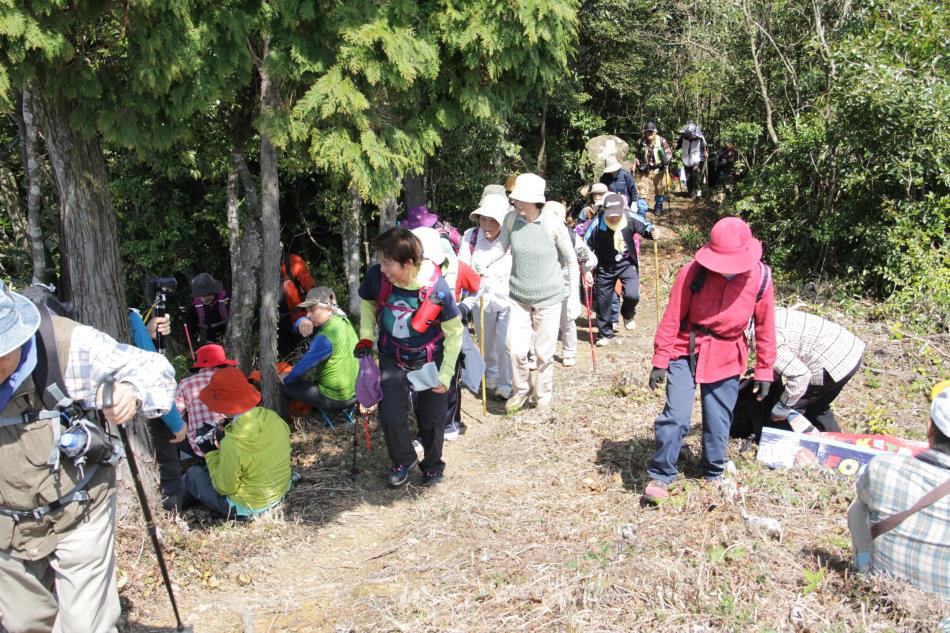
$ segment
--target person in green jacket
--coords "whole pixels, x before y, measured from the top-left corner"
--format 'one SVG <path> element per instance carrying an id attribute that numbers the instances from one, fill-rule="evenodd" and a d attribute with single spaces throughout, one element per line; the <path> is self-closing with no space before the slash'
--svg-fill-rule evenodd
<path id="1" fill-rule="evenodd" d="M 285 399 L 299 401 L 324 411 L 338 410 L 350 405 L 355 397 L 355 387 L 358 371 L 358 362 L 352 352 L 358 340 L 353 327 L 337 305 L 335 293 L 328 287 L 318 287 L 307 292 L 306 299 L 296 306 L 306 310 L 306 317 L 313 325 L 313 337 L 308 350 L 290 372 L 284 375 L 281 393 Z"/>
<path id="2" fill-rule="evenodd" d="M 274 507 L 281 502 L 291 486 L 291 450 L 289 426 L 275 411 L 258 406 L 261 400 L 260 392 L 250 384 L 242 372 L 235 367 L 224 367 L 216 372 L 209 383 L 199 394 L 199 398 L 209 410 L 226 416 L 230 420 L 225 423 L 224 434 L 216 450 L 205 451 L 205 465 L 194 465 L 185 473 L 182 506 L 186 507 L 190 502 L 198 501 L 210 508 L 213 514 L 227 519 L 254 516 Z"/>

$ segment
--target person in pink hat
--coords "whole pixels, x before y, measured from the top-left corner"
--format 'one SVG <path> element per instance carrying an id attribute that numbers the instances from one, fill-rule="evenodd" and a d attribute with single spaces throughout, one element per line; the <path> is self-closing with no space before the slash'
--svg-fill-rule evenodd
<path id="1" fill-rule="evenodd" d="M 702 454 L 700 469 L 704 479 L 716 481 L 722 478 L 727 459 L 727 445 L 732 411 L 738 395 L 739 376 L 746 370 L 748 347 L 745 331 L 751 320 L 754 325 L 756 360 L 754 379 L 758 400 L 766 397 L 772 381 L 776 352 L 774 297 L 770 268 L 761 262 L 762 247 L 745 222 L 735 217 L 720 219 L 712 229 L 710 239 L 678 273 L 664 314 L 656 332 L 649 386 L 653 391 L 662 381 L 667 380 L 665 407 L 655 421 L 656 451 L 648 465 L 649 482 L 643 496 L 646 502 L 657 504 L 667 499 L 669 485 L 677 475 L 677 463 L 683 437 L 688 433 L 696 385 L 700 386 L 702 406 Z"/>
<path id="2" fill-rule="evenodd" d="M 195 363 L 192 368 L 196 373 L 180 382 L 176 392 L 176 405 L 178 410 L 185 419 L 188 447 L 183 450 L 202 460 L 205 454 L 196 441 L 199 436 L 223 424 L 225 416 L 209 410 L 199 397 L 199 393 L 208 385 L 216 372 L 222 367 L 235 366 L 237 361 L 227 359 L 224 348 L 217 344 L 207 344 L 197 350 Z"/>

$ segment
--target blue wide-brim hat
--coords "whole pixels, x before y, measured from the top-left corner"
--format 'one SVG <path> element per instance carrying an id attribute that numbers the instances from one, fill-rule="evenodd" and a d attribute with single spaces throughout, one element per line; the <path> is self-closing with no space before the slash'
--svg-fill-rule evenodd
<path id="1" fill-rule="evenodd" d="M 29 340 L 38 329 L 40 321 L 40 314 L 35 304 L 21 294 L 13 292 L 0 280 L 0 357 L 5 355 L 20 347 Z"/>

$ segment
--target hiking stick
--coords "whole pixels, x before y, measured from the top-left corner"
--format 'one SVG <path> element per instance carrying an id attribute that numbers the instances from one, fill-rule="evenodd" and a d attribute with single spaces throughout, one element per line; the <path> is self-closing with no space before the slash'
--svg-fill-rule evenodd
<path id="1" fill-rule="evenodd" d="M 591 309 L 591 289 L 585 278 L 583 285 L 585 294 L 585 301 L 587 310 L 588 332 L 589 343 L 590 345 L 592 357 L 592 368 L 595 373 L 596 371 L 596 362 L 595 347 L 592 330 Z"/>
<path id="2" fill-rule="evenodd" d="M 479 342 L 480 352 L 484 360 L 485 357 L 485 346 L 484 342 L 485 336 L 484 311 L 484 295 L 479 296 L 479 317 L 480 331 Z M 485 373 L 482 377 L 481 386 L 483 416 L 487 415 L 487 384 L 486 382 L 487 368 Z"/>
<path id="3" fill-rule="evenodd" d="M 125 425 L 117 425 L 122 444 L 124 448 L 135 489 L 160 570 L 171 604 L 177 622 L 176 631 L 193 633 L 193 629 L 189 626 L 184 625 L 181 619 L 165 559 L 162 550 L 154 520 L 150 509 L 132 448 Z M 103 384 L 102 401 L 102 409 L 113 407 L 113 399 L 114 379 L 110 375 Z"/>
<path id="4" fill-rule="evenodd" d="M 655 264 L 654 268 L 656 293 L 655 304 L 657 323 L 657 327 L 659 327 L 660 319 L 660 300 L 661 298 L 660 293 L 659 270 L 658 247 L 656 239 L 653 239 L 653 248 Z"/>
<path id="5" fill-rule="evenodd" d="M 195 363 L 196 357 L 191 338 L 190 337 L 189 329 L 187 323 L 183 323 L 184 330 L 193 362 Z"/>
<path id="6" fill-rule="evenodd" d="M 359 424 L 353 424 L 353 432 L 351 454 L 351 461 L 350 478 L 352 481 L 356 481 L 358 472 L 359 472 L 356 466 L 358 447 L 359 429 Z M 365 417 L 365 413 L 360 413 L 361 417 Z"/>

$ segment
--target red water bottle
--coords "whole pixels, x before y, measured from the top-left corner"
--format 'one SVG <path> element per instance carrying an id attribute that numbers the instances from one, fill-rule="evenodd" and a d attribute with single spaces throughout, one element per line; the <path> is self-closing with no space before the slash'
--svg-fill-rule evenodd
<path id="1" fill-rule="evenodd" d="M 410 325 L 412 329 L 419 333 L 424 333 L 440 314 L 442 309 L 442 304 L 444 297 L 442 292 L 428 293 L 410 321 Z"/>

